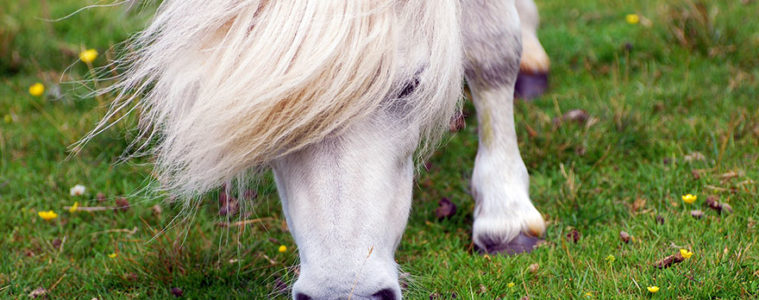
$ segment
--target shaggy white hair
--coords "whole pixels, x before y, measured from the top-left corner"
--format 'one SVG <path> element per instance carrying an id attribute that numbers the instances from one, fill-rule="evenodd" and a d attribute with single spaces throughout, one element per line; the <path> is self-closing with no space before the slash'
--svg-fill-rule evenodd
<path id="1" fill-rule="evenodd" d="M 141 127 L 141 136 L 156 144 L 153 148 L 157 177 L 165 189 L 185 198 L 192 198 L 226 182 L 244 183 L 246 175 L 257 172 L 274 160 L 341 132 L 380 109 L 399 109 L 411 128 L 418 127 L 426 146 L 434 142 L 456 108 L 461 86 L 461 64 L 429 64 L 436 61 L 461 62 L 461 48 L 456 1 L 431 4 L 424 1 L 358 0 L 166 0 L 161 4 L 151 25 L 132 40 L 128 48 L 134 50 L 123 59 L 129 69 L 109 91 L 117 91 L 117 96 L 106 116 L 83 142 L 108 127 L 120 111 L 138 109 L 146 126 Z M 429 44 L 425 53 L 408 53 L 420 48 L 406 46 L 410 41 Z"/>
<path id="2" fill-rule="evenodd" d="M 108 127 L 122 111 L 141 111 L 143 145 L 153 145 L 157 176 L 163 188 L 188 201 L 226 182 L 241 189 L 251 175 L 271 165 L 288 225 L 301 257 L 301 272 L 292 290 L 296 299 L 399 299 L 401 294 L 394 254 L 406 224 L 413 191 L 413 154 L 421 140 L 423 153 L 447 126 L 459 98 L 462 78 L 465 72 L 477 112 L 480 143 L 472 176 L 471 191 L 476 202 L 472 235 L 475 246 L 488 253 L 531 251 L 546 225 L 529 198 L 529 174 L 520 156 L 513 114 L 514 86 L 520 66 L 522 39 L 526 34 L 536 46 L 537 8 L 528 0 L 518 6 L 513 0 L 164 0 L 150 26 L 130 42 L 131 51 L 123 61 L 129 69 L 110 90 L 118 94 L 107 116 L 87 138 Z M 525 16 L 520 29 L 519 7 Z"/>

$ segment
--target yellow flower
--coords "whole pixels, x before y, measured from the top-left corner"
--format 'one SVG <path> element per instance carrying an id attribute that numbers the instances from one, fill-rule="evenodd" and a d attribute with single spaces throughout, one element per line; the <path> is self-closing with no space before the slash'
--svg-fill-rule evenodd
<path id="1" fill-rule="evenodd" d="M 278 251 L 282 253 L 282 252 L 286 252 L 287 251 L 287 247 L 285 245 L 281 245 L 280 247 L 279 245 Z"/>
<path id="2" fill-rule="evenodd" d="M 70 213 L 73 213 L 77 211 L 79 206 L 79 204 L 80 203 L 76 202 L 68 209 Z"/>
<path id="3" fill-rule="evenodd" d="M 690 194 L 686 194 L 681 197 L 683 201 L 684 202 L 688 204 L 692 204 L 693 203 L 697 200 L 697 196 Z"/>
<path id="4" fill-rule="evenodd" d="M 36 97 L 43 95 L 45 88 L 43 84 L 38 82 L 36 83 L 35 83 L 29 87 L 29 94 Z"/>
<path id="5" fill-rule="evenodd" d="M 586 292 L 585 295 L 586 298 L 590 298 L 594 295 L 590 292 Z"/>
<path id="6" fill-rule="evenodd" d="M 630 24 L 638 24 L 640 20 L 640 17 L 636 14 L 627 14 L 626 17 L 626 21 Z"/>
<path id="7" fill-rule="evenodd" d="M 82 51 L 79 56 L 80 60 L 86 63 L 90 63 L 94 61 L 97 58 L 98 54 L 97 50 L 93 49 L 87 49 L 89 50 Z"/>
<path id="8" fill-rule="evenodd" d="M 680 253 L 682 257 L 686 259 L 690 258 L 693 254 L 694 253 L 686 249 L 680 249 Z"/>
<path id="9" fill-rule="evenodd" d="M 107 255 L 109 256 L 107 257 L 111 258 L 115 258 L 119 255 L 116 253 L 112 253 Z"/>
<path id="10" fill-rule="evenodd" d="M 58 215 L 53 211 L 51 210 L 47 211 L 42 211 L 38 212 L 38 215 L 43 219 L 47 221 L 57 218 Z"/>
<path id="11" fill-rule="evenodd" d="M 656 293 L 661 289 L 657 286 L 649 286 L 648 285 L 647 290 L 652 293 Z"/>
<path id="12" fill-rule="evenodd" d="M 7 114 L 4 117 L 4 121 L 9 124 L 13 122 L 13 117 L 11 115 Z"/>
<path id="13" fill-rule="evenodd" d="M 515 284 L 514 282 L 510 282 L 506 285 L 510 288 L 512 288 L 516 285 Z"/>
<path id="14" fill-rule="evenodd" d="M 609 255 L 604 259 L 610 263 L 613 263 L 615 261 L 615 257 L 613 255 Z"/>

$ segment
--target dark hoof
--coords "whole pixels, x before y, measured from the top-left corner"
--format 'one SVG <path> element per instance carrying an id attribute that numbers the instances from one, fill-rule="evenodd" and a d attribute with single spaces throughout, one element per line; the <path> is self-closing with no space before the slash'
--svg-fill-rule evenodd
<path id="1" fill-rule="evenodd" d="M 485 249 L 478 247 L 478 252 L 482 254 L 501 254 L 512 255 L 531 252 L 542 240 L 542 239 L 524 233 L 520 233 L 517 237 L 506 243 L 502 243 L 498 241 L 486 238 L 482 240 Z"/>
<path id="2" fill-rule="evenodd" d="M 538 97 L 545 93 L 548 87 L 548 73 L 528 73 L 520 71 L 516 81 L 514 93 L 515 98 L 526 100 L 530 100 Z"/>

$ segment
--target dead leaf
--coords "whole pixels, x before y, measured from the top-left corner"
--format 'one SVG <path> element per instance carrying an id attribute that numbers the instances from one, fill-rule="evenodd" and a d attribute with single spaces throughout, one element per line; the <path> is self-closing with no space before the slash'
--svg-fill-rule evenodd
<path id="1" fill-rule="evenodd" d="M 238 200 L 230 195 L 226 191 L 222 191 L 219 195 L 218 199 L 219 207 L 220 207 L 219 212 L 219 216 L 233 216 L 237 214 L 239 206 L 238 204 Z"/>
<path id="2" fill-rule="evenodd" d="M 272 291 L 276 294 L 278 294 L 281 296 L 287 296 L 288 294 L 289 288 L 286 282 L 284 281 L 279 277 L 278 276 L 275 280 L 274 287 L 274 291 Z"/>
<path id="3" fill-rule="evenodd" d="M 569 111 L 563 115 L 563 119 L 567 121 L 574 121 L 578 123 L 583 123 L 587 121 L 589 117 L 589 114 L 585 111 L 581 109 L 575 109 Z"/>
<path id="4" fill-rule="evenodd" d="M 709 195 L 711 196 L 708 196 L 705 202 L 708 206 L 709 208 L 714 210 L 720 213 L 720 214 L 724 212 L 728 214 L 732 213 L 733 209 L 732 208 L 729 204 L 725 203 L 720 203 L 718 200 L 718 196 L 713 195 Z"/>
<path id="5" fill-rule="evenodd" d="M 460 112 L 461 113 L 458 113 L 450 120 L 449 127 L 450 132 L 457 132 L 465 128 L 466 127 L 466 123 L 465 114 Z"/>
<path id="6" fill-rule="evenodd" d="M 732 207 L 729 204 L 725 203 L 721 203 L 721 207 L 722 209 L 720 212 L 732 213 L 733 211 Z"/>
<path id="7" fill-rule="evenodd" d="M 724 181 L 725 181 L 738 177 L 743 175 L 740 172 L 730 171 L 720 175 L 720 178 Z"/>
<path id="8" fill-rule="evenodd" d="M 447 198 L 443 197 L 438 203 L 439 205 L 437 209 L 436 207 L 435 214 L 438 220 L 443 220 L 441 219 L 449 218 L 455 214 L 457 210 L 457 206 Z"/>
<path id="9" fill-rule="evenodd" d="M 619 235 L 621 240 L 625 243 L 629 243 L 631 237 L 628 233 L 624 231 L 620 231 Z"/>
<path id="10" fill-rule="evenodd" d="M 52 241 L 52 245 L 56 250 L 60 249 L 60 247 L 62 244 L 62 240 L 58 238 L 57 238 Z"/>
<path id="11" fill-rule="evenodd" d="M 728 189 L 720 187 L 718 187 L 710 185 L 706 185 L 705 188 L 712 190 L 721 192 L 725 192 L 729 191 Z"/>
<path id="12" fill-rule="evenodd" d="M 579 147 L 575 148 L 575 154 L 577 154 L 579 156 L 584 156 L 586 153 L 586 148 L 582 146 L 577 146 Z"/>
<path id="13" fill-rule="evenodd" d="M 666 257 L 654 263 L 654 266 L 660 269 L 664 269 L 681 262 L 685 260 L 685 259 L 678 251 L 678 253 Z"/>
<path id="14" fill-rule="evenodd" d="M 696 161 L 703 161 L 705 160 L 705 156 L 702 153 L 698 152 L 693 152 L 689 154 L 684 156 L 684 160 L 687 162 Z"/>
<path id="15" fill-rule="evenodd" d="M 574 243 L 576 243 L 579 241 L 580 237 L 580 233 L 576 229 L 572 229 L 566 236 L 568 241 L 570 241 Z"/>
<path id="16" fill-rule="evenodd" d="M 153 206 L 152 205 L 151 210 L 153 215 L 157 217 L 160 217 L 162 213 L 162 209 L 160 205 L 158 204 L 157 204 Z"/>
<path id="17" fill-rule="evenodd" d="M 241 227 L 252 224 L 255 224 L 274 220 L 274 218 L 269 217 L 265 217 L 263 218 L 249 219 L 238 221 L 232 223 L 226 222 L 220 222 L 216 223 L 216 226 L 219 227 L 225 228 L 230 226 Z M 283 219 L 283 230 L 287 232 L 286 225 L 286 221 L 285 223 Z"/>
<path id="18" fill-rule="evenodd" d="M 257 192 L 257 191 L 249 189 L 243 193 L 243 200 L 251 200 L 256 199 L 258 195 Z"/>
<path id="19" fill-rule="evenodd" d="M 658 224 L 663 225 L 665 221 L 664 217 L 660 215 L 656 215 L 655 219 Z"/>
<path id="20" fill-rule="evenodd" d="M 42 297 L 47 295 L 47 291 L 45 288 L 39 287 L 31 292 L 28 296 L 31 298 L 33 298 Z"/>
<path id="21" fill-rule="evenodd" d="M 664 103 L 660 102 L 656 102 L 653 107 L 654 112 L 662 112 L 665 108 L 665 107 Z"/>
<path id="22" fill-rule="evenodd" d="M 399 282 L 402 290 L 406 290 L 408 287 L 409 282 L 411 274 L 410 273 L 401 271 L 400 273 L 399 271 Z"/>
<path id="23" fill-rule="evenodd" d="M 488 292 L 487 288 L 482 284 L 479 285 L 479 290 L 480 294 L 484 294 Z"/>
<path id="24" fill-rule="evenodd" d="M 641 209 L 645 207 L 647 201 L 643 198 L 637 198 L 633 203 L 631 209 L 632 207 L 632 211 L 636 212 L 641 210 Z"/>
<path id="25" fill-rule="evenodd" d="M 538 272 L 539 268 L 539 264 L 537 263 L 532 263 L 528 268 L 529 272 L 533 273 L 534 274 Z"/>
<path id="26" fill-rule="evenodd" d="M 120 197 L 115 200 L 116 207 L 119 211 L 124 212 L 128 211 L 130 207 L 130 204 L 128 200 L 124 197 Z"/>
<path id="27" fill-rule="evenodd" d="M 590 128 L 596 124 L 600 122 L 600 119 L 596 117 L 590 117 L 585 124 L 585 127 L 589 129 Z"/>
<path id="28" fill-rule="evenodd" d="M 530 124 L 525 123 L 525 128 L 529 136 L 534 138 L 534 137 L 538 136 L 538 132 L 530 126 L 528 125 Z"/>
<path id="29" fill-rule="evenodd" d="M 708 196 L 705 202 L 710 208 L 715 210 L 719 210 L 721 209 L 718 201 L 718 197 L 714 195 L 709 195 L 711 196 Z"/>
<path id="30" fill-rule="evenodd" d="M 173 287 L 172 289 L 171 287 L 171 293 L 176 297 L 182 297 L 183 295 L 183 290 L 177 287 Z"/>
<path id="31" fill-rule="evenodd" d="M 581 109 L 575 109 L 567 112 L 563 115 L 561 117 L 557 117 L 552 120 L 553 125 L 556 127 L 560 126 L 563 122 L 572 121 L 577 122 L 575 123 L 581 124 L 586 123 L 590 117 L 588 113 Z"/>
<path id="32" fill-rule="evenodd" d="M 98 206 L 92 207 L 80 206 L 75 209 L 78 211 L 90 212 L 109 211 L 115 210 L 118 208 L 114 207 L 110 207 Z M 64 206 L 64 210 L 68 210 L 71 209 L 71 206 Z"/>

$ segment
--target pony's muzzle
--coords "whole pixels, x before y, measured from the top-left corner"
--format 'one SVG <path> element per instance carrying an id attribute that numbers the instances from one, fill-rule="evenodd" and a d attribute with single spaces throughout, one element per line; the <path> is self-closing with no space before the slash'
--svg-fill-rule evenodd
<path id="1" fill-rule="evenodd" d="M 371 263 L 366 265 L 362 276 L 356 277 L 355 273 L 348 271 L 351 266 L 342 266 L 328 271 L 324 269 L 302 268 L 301 275 L 293 286 L 293 296 L 295 300 L 317 300 L 326 299 L 333 300 L 337 299 L 344 300 L 401 300 L 401 290 L 396 273 L 392 264 Z"/>
<path id="2" fill-rule="evenodd" d="M 358 295 L 351 295 L 350 299 L 360 299 L 383 300 L 400 300 L 400 291 L 395 290 L 391 288 L 386 288 L 372 294 L 370 297 L 365 297 Z M 317 298 L 308 295 L 304 293 L 296 293 L 294 297 L 297 300 L 316 300 Z"/>

